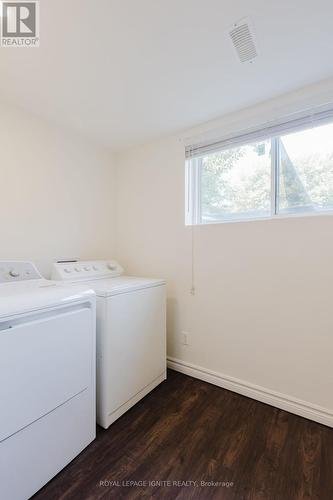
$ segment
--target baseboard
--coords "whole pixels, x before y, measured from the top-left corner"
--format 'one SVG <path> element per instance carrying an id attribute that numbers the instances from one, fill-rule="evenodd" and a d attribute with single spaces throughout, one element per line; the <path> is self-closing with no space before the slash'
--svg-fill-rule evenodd
<path id="1" fill-rule="evenodd" d="M 172 357 L 168 357 L 168 366 L 169 368 L 229 390 L 295 414 L 331 427 L 333 427 L 333 411 L 305 401 L 300 400 L 284 394 L 276 392 L 266 388 L 232 377 L 192 364 L 183 361 Z"/>

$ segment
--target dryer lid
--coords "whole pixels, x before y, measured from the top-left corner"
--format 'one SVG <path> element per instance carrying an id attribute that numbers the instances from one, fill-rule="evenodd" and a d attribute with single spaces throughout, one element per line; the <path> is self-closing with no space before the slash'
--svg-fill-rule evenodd
<path id="1" fill-rule="evenodd" d="M 74 288 L 68 284 L 55 282 L 44 279 L 37 279 L 28 281 L 0 284 L 0 320 L 6 317 L 37 311 L 52 307 L 63 306 L 77 302 L 91 301 L 94 300 L 95 294 L 90 286 L 83 284 Z"/>

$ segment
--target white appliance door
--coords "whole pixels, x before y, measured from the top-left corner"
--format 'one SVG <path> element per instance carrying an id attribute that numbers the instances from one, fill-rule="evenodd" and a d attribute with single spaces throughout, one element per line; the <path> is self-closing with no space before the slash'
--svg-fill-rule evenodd
<path id="1" fill-rule="evenodd" d="M 38 419 L 86 389 L 91 382 L 92 360 L 91 362 L 92 340 L 91 310 L 83 305 L 79 305 L 75 307 L 56 310 L 17 319 L 9 320 L 0 322 L 0 442 Z"/>
<path id="2" fill-rule="evenodd" d="M 106 318 L 105 327 L 101 329 L 98 339 L 99 345 L 98 350 L 101 354 L 101 361 L 102 379 L 107 379 L 107 383 L 103 384 L 101 398 L 107 402 L 107 410 L 109 414 L 119 408 L 145 387 L 161 375 L 166 370 L 166 319 L 165 286 L 163 285 L 112 296 L 107 299 Z"/>

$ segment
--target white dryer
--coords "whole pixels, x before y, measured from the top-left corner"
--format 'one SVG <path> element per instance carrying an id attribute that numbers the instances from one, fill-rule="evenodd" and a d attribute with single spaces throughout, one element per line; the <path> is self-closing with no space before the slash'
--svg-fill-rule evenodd
<path id="1" fill-rule="evenodd" d="M 96 430 L 95 407 L 95 313 L 96 301 L 94 292 L 86 286 L 76 288 L 43 279 L 32 263 L 0 261 L 0 476 L 0 498 L 4 500 L 24 500 L 29 498 L 62 469 L 94 439 Z"/>
<path id="2" fill-rule="evenodd" d="M 115 261 L 84 261 L 66 263 L 55 263 L 52 278 L 56 280 L 65 280 L 74 283 L 86 282 L 96 293 L 97 297 L 97 421 L 102 427 L 106 428 L 166 378 L 166 310 L 165 281 L 161 280 L 122 276 L 123 268 Z"/>

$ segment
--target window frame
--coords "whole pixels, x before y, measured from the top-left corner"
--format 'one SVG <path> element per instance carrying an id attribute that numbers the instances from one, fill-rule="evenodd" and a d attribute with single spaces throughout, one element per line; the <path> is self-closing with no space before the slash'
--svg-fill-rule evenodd
<path id="1" fill-rule="evenodd" d="M 209 221 L 203 221 L 202 215 L 201 198 L 201 188 L 202 158 L 210 154 L 242 145 L 251 144 L 250 141 L 239 143 L 235 146 L 231 145 L 227 147 L 217 149 L 201 156 L 192 157 L 187 157 L 185 162 L 186 168 L 185 182 L 186 196 L 185 225 L 195 225 L 218 224 L 260 221 L 266 220 L 291 218 L 300 217 L 313 217 L 333 214 L 333 208 L 327 208 L 316 211 L 311 211 L 283 213 L 279 212 L 280 157 L 280 143 L 281 137 L 288 134 L 288 132 L 281 133 L 267 137 L 263 135 L 262 140 L 269 140 L 271 144 L 271 207 L 270 214 L 253 217 L 246 217 L 226 219 L 220 219 Z M 311 122 L 306 125 L 297 131 L 312 129 Z M 326 123 L 318 123 L 318 127 Z M 333 124 L 332 120 L 325 122 Z M 260 138 L 256 140 L 260 143 Z"/>

